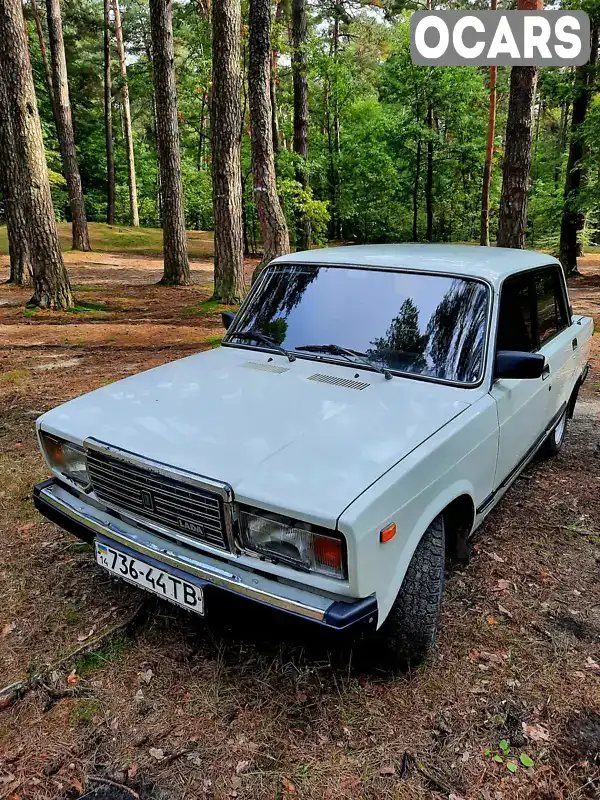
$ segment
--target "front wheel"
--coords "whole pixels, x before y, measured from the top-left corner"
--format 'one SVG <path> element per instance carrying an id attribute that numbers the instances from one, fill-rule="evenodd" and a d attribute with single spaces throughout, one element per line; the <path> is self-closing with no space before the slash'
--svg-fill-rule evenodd
<path id="1" fill-rule="evenodd" d="M 568 416 L 568 405 L 546 440 L 542 449 L 542 455 L 547 458 L 556 456 L 560 451 L 564 443 L 566 436 Z"/>
<path id="2" fill-rule="evenodd" d="M 445 550 L 444 516 L 440 515 L 432 522 L 419 543 L 412 558 L 398 595 L 386 619 L 377 634 L 385 658 L 395 666 L 402 668 L 418 666 L 426 657 L 434 646 L 439 622 L 444 582 Z"/>

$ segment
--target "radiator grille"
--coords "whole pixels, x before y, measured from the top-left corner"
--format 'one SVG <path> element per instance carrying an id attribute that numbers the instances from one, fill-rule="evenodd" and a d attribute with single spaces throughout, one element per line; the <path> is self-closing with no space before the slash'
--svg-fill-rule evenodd
<path id="1" fill-rule="evenodd" d="M 223 502 L 219 496 L 197 487 L 93 450 L 87 450 L 87 464 L 92 486 L 99 499 L 115 509 L 133 513 L 137 516 L 194 539 L 222 548 L 227 548 L 227 541 Z"/>

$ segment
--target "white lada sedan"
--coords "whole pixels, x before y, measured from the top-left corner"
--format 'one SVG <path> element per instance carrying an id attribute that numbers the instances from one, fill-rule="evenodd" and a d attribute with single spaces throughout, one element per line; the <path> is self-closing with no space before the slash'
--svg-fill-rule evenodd
<path id="1" fill-rule="evenodd" d="M 293 254 L 273 261 L 255 285 L 237 315 L 223 314 L 227 331 L 221 348 L 187 357 L 99 389 L 48 412 L 37 421 L 40 444 L 54 477 L 35 488 L 35 506 L 48 518 L 94 545 L 97 563 L 109 572 L 201 615 L 209 614 L 226 592 L 260 603 L 334 629 L 367 628 L 399 663 L 420 661 L 436 640 L 446 558 L 463 554 L 469 536 L 537 452 L 558 453 L 586 371 L 593 321 L 573 314 L 560 264 L 545 254 L 507 249 L 437 245 L 351 246 Z"/>

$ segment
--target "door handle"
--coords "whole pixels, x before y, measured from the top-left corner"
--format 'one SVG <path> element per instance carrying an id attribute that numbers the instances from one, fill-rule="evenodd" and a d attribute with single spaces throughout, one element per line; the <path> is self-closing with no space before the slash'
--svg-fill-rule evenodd
<path id="1" fill-rule="evenodd" d="M 574 338 L 572 341 L 572 349 L 575 350 L 578 348 L 578 342 L 577 338 Z"/>
<path id="2" fill-rule="evenodd" d="M 550 376 L 550 365 L 546 364 L 543 369 L 542 374 L 542 379 L 543 381 L 547 380 Z"/>

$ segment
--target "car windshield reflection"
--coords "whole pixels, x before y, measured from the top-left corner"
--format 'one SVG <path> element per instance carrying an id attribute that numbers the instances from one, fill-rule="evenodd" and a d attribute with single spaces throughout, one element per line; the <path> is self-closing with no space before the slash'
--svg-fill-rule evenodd
<path id="1" fill-rule="evenodd" d="M 255 338 L 256 346 L 267 349 L 266 336 L 273 342 L 272 348 L 322 360 L 343 361 L 341 350 L 361 354 L 361 363 L 374 369 L 463 384 L 476 384 L 483 376 L 489 296 L 488 285 L 473 279 L 443 275 L 373 269 L 286 264 L 269 268 L 228 333 L 224 343 L 252 343 L 251 331 L 259 332 L 262 336 Z M 335 347 L 322 344 L 335 342 Z"/>

